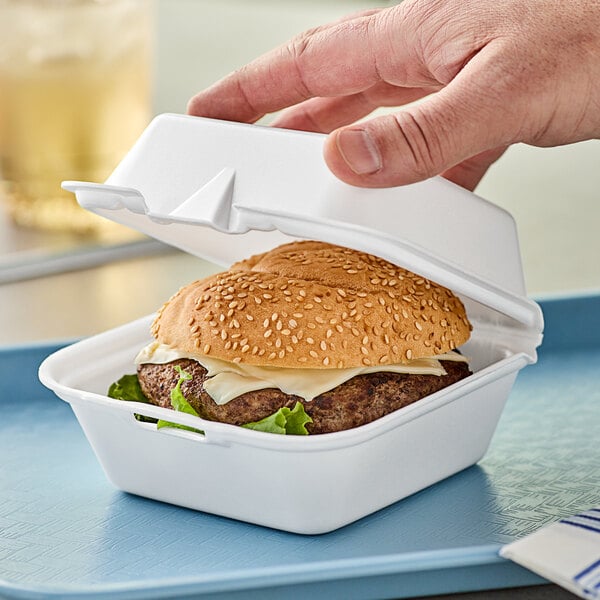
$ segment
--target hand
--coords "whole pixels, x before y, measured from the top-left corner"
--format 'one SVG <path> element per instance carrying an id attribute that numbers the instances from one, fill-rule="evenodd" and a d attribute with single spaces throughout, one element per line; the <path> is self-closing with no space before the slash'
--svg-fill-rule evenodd
<path id="1" fill-rule="evenodd" d="M 329 133 L 324 149 L 325 160 L 335 175 L 353 185 L 379 188 L 410 183 L 440 174 L 472 190 L 490 166 L 511 143 L 524 142 L 538 146 L 554 146 L 600 137 L 600 2 L 596 0 L 407 0 L 391 8 L 369 11 L 307 32 L 243 67 L 194 97 L 187 108 L 191 114 L 252 123 L 267 113 L 289 107 L 272 123 L 276 126 Z M 399 106 L 395 113 L 355 122 L 381 106 Z"/>

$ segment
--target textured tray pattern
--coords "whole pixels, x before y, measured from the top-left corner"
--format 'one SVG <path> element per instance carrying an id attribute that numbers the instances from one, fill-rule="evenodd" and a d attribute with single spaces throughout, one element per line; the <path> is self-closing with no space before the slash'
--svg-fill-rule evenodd
<path id="1" fill-rule="evenodd" d="M 0 350 L 0 598 L 76 597 L 89 598 L 171 598 L 192 594 L 205 598 L 301 598 L 309 593 L 317 597 L 372 598 L 399 597 L 534 583 L 543 581 L 497 556 L 498 547 L 559 517 L 597 505 L 600 486 L 600 451 L 595 433 L 600 407 L 600 296 L 543 302 L 548 332 L 539 363 L 521 372 L 487 456 L 476 466 L 354 524 L 326 535 L 307 537 L 270 530 L 131 496 L 117 491 L 106 480 L 68 406 L 38 384 L 35 374 L 38 363 L 56 348 L 44 346 Z M 174 468 L 185 468 L 184 457 Z"/>

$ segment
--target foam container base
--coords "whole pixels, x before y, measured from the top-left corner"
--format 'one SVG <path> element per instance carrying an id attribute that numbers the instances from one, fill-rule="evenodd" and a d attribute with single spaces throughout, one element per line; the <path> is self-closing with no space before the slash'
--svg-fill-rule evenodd
<path id="1" fill-rule="evenodd" d="M 474 356 L 473 375 L 437 393 L 364 426 L 342 432 L 309 436 L 280 436 L 212 422 L 162 408 L 115 400 L 105 397 L 109 384 L 125 373 L 136 372 L 133 360 L 140 348 L 149 342 L 151 316 L 76 343 L 51 355 L 40 367 L 40 380 L 71 405 L 110 482 L 125 491 L 190 508 L 297 533 L 312 534 L 325 533 L 370 514 L 477 462 L 485 453 L 517 373 L 528 361 L 526 356 L 495 347 L 493 341 L 468 343 L 464 352 Z M 204 435 L 175 428 L 157 429 L 154 424 L 136 421 L 135 413 L 177 422 L 203 430 Z"/>

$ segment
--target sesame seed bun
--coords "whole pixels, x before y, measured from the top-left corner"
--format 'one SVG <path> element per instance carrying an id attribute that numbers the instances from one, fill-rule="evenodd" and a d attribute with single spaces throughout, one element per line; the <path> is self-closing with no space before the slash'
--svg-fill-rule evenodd
<path id="1" fill-rule="evenodd" d="M 399 363 L 447 352 L 468 341 L 471 328 L 461 301 L 447 289 L 373 255 L 321 242 L 302 241 L 287 244 L 235 264 L 230 269 L 184 287 L 161 308 L 153 324 L 152 333 L 159 342 L 189 353 L 203 354 L 224 360 L 262 366 L 308 368 L 345 368 Z"/>

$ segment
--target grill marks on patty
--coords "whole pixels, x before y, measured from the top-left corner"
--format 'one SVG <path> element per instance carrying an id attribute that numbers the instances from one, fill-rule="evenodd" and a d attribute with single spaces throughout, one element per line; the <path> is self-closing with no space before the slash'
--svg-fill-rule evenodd
<path id="1" fill-rule="evenodd" d="M 203 384 L 206 378 L 206 369 L 199 363 L 191 359 L 180 359 L 166 364 L 141 364 L 138 368 L 138 376 L 142 390 L 152 403 L 162 407 L 171 408 L 170 393 L 180 377 L 173 366 L 178 365 L 192 376 L 192 380 L 184 382 L 181 388 L 187 400 L 201 417 L 208 420 L 240 425 L 265 418 L 284 406 L 291 408 L 299 401 L 313 421 L 307 428 L 311 434 L 329 433 L 348 429 L 368 423 L 444 388 L 472 374 L 465 362 L 441 361 L 447 374 L 442 376 L 403 374 L 387 372 L 379 372 L 357 376 L 308 402 L 297 396 L 287 394 L 276 388 L 268 388 L 245 393 L 223 405 L 217 405 L 204 389 Z"/>

